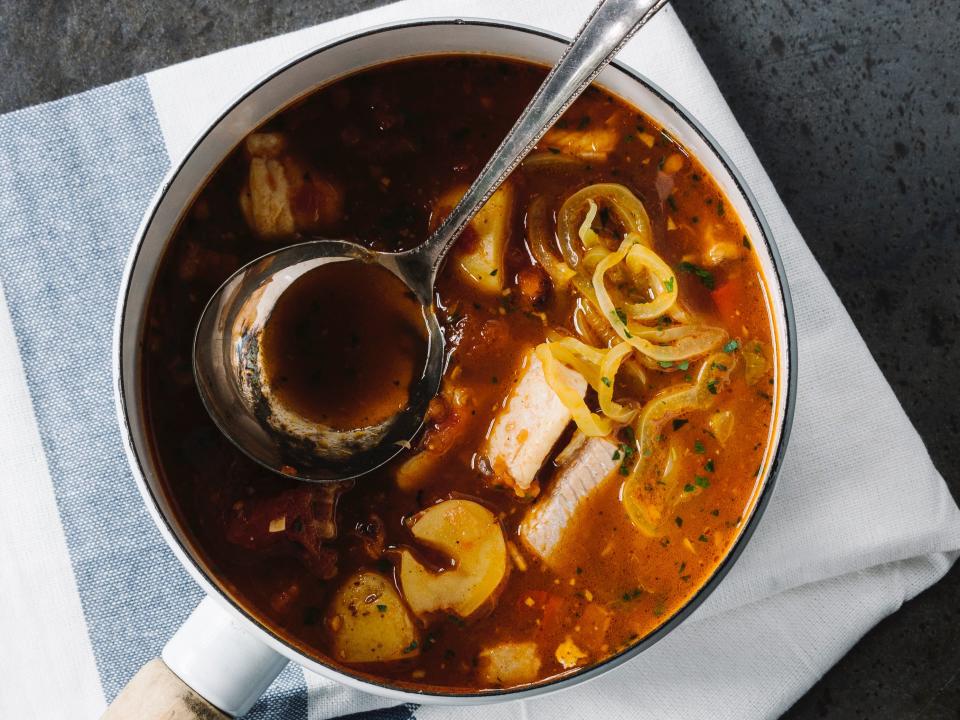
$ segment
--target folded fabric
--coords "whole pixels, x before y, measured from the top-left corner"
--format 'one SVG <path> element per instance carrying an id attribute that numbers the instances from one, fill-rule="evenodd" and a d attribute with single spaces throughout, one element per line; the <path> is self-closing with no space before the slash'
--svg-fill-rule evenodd
<path id="1" fill-rule="evenodd" d="M 140 217 L 163 174 L 229 101 L 268 70 L 300 51 L 359 29 L 397 20 L 454 15 L 509 20 L 572 35 L 594 3 L 539 0 L 410 0 L 189 62 L 69 98 L 0 117 L 0 547 L 0 718 L 95 718 L 141 664 L 153 657 L 199 599 L 198 590 L 165 546 L 146 513 L 125 463 L 114 418 L 110 368 L 111 325 L 121 269 Z M 466 718 L 766 718 L 780 715 L 874 624 L 944 575 L 960 552 L 960 513 L 906 416 L 800 235 L 674 12 L 668 7 L 626 46 L 618 58 L 648 76 L 689 109 L 726 149 L 756 195 L 781 251 L 794 300 L 799 338 L 799 388 L 793 433 L 777 487 L 755 536 L 725 581 L 680 629 L 634 660 L 594 681 L 546 697 L 479 708 L 403 707 L 350 690 L 290 665 L 251 713 L 253 717 L 323 718 L 371 710 L 371 717 Z"/>

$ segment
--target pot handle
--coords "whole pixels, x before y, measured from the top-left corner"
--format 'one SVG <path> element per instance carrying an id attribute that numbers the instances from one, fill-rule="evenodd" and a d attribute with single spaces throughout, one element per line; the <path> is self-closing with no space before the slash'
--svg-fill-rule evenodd
<path id="1" fill-rule="evenodd" d="M 213 600 L 208 597 L 203 599 L 163 649 L 161 656 L 145 664 L 109 706 L 101 720 L 221 720 L 244 715 L 285 667 L 287 659 L 253 636 Z"/>

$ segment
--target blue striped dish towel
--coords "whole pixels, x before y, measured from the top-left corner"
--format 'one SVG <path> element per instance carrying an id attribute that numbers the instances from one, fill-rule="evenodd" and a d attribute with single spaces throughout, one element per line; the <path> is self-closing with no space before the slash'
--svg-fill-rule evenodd
<path id="1" fill-rule="evenodd" d="M 110 368 L 111 328 L 121 269 L 142 213 L 165 172 L 228 101 L 281 61 L 334 37 L 390 21 L 459 14 L 513 21 L 572 35 L 594 1 L 556 3 L 549 0 L 410 0 L 0 116 L 0 718 L 95 718 L 141 665 L 157 653 L 199 600 L 200 592 L 164 544 L 147 515 L 126 465 L 114 413 Z M 310 719 L 361 713 L 370 718 L 693 718 L 766 718 L 780 715 L 873 625 L 944 575 L 960 552 L 960 513 L 906 416 L 800 235 L 675 14 L 668 7 L 624 49 L 619 57 L 663 87 L 698 117 L 734 159 L 760 202 L 780 247 L 797 310 L 800 381 L 794 432 L 775 494 L 751 543 L 721 586 L 680 629 L 635 660 L 591 682 L 545 698 L 481 708 L 396 707 L 289 666 L 254 709 L 250 717 Z"/>

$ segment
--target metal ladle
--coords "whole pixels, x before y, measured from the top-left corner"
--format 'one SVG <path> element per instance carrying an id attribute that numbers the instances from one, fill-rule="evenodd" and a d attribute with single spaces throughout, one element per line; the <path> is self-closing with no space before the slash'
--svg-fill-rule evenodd
<path id="1" fill-rule="evenodd" d="M 603 0 L 584 24 L 484 168 L 452 212 L 425 242 L 413 249 L 397 253 L 375 252 L 349 241 L 322 239 L 289 246 L 257 259 L 234 273 L 215 293 L 203 311 L 195 336 L 193 359 L 194 372 L 200 395 L 212 419 L 229 439 L 254 460 L 276 472 L 307 481 L 328 482 L 356 477 L 383 465 L 407 447 L 421 428 L 429 401 L 437 394 L 445 367 L 445 340 L 434 307 L 434 285 L 443 260 L 461 231 L 545 133 L 591 83 L 627 40 L 661 8 L 667 0 Z M 423 374 L 412 386 L 408 403 L 404 409 L 374 426 L 341 431 L 302 419 L 273 398 L 262 365 L 261 334 L 279 297 L 300 276 L 325 264 L 355 260 L 378 264 L 398 277 L 415 295 L 422 307 L 428 343 Z"/>

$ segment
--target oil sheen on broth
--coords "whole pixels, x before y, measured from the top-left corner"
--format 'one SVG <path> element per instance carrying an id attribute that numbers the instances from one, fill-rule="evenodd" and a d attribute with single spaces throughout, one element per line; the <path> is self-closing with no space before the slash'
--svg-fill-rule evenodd
<path id="1" fill-rule="evenodd" d="M 443 56 L 387 64 L 338 80 L 278 114 L 245 140 L 212 176 L 171 240 L 152 291 L 145 342 L 143 395 L 162 481 L 192 542 L 228 593 L 299 649 L 349 673 L 406 687 L 458 692 L 526 686 L 602 662 L 660 626 L 699 590 L 726 556 L 751 511 L 766 462 L 778 380 L 767 297 L 755 252 L 734 210 L 698 161 L 648 117 L 596 87 L 584 93 L 467 228 L 440 275 L 435 303 L 451 351 L 440 394 L 431 404 L 424 433 L 394 463 L 354 483 L 315 485 L 274 476 L 247 459 L 217 432 L 198 399 L 189 364 L 193 330 L 206 298 L 237 267 L 273 248 L 312 237 L 347 237 L 382 251 L 408 248 L 422 241 L 457 201 L 541 82 L 543 68 L 489 57 Z M 304 332 L 279 335 L 268 353 L 286 399 L 314 418 L 349 425 L 393 410 L 421 357 L 390 368 L 383 345 L 412 342 L 410 307 L 388 288 L 315 276 L 294 291 L 275 321 Z M 317 369 L 338 382 L 314 383 Z M 315 329 L 333 323 L 328 339 Z"/>
<path id="2" fill-rule="evenodd" d="M 407 404 L 411 383 L 419 378 L 425 362 L 426 335 L 419 303 L 398 278 L 379 266 L 351 261 L 325 264 L 299 277 L 279 298 L 262 334 L 262 354 L 268 383 L 278 401 L 301 417 L 342 431 L 377 424 L 399 411 Z"/>

